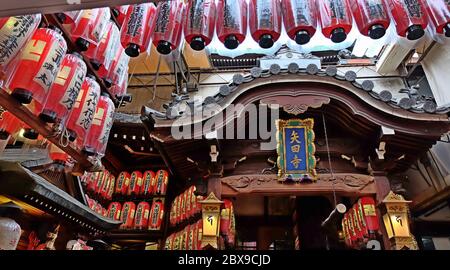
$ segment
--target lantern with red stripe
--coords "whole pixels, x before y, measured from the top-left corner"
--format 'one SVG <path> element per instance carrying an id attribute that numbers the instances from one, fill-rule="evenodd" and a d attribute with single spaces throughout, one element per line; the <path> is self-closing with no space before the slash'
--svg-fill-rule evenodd
<path id="1" fill-rule="evenodd" d="M 72 54 L 68 54 L 64 56 L 61 66 L 55 80 L 49 91 L 47 99 L 44 105 L 43 110 L 39 115 L 42 120 L 49 123 L 64 123 L 72 109 L 79 93 L 86 75 L 86 65 L 79 54 L 76 53 Z"/>
<path id="2" fill-rule="evenodd" d="M 100 135 L 97 140 L 97 144 L 95 148 L 96 155 L 101 158 L 104 157 L 109 139 L 110 132 L 112 128 L 114 119 L 115 107 L 114 103 L 112 101 L 109 97 L 110 96 L 106 94 L 107 102 L 107 109 L 105 119 L 101 130 Z"/>
<path id="3" fill-rule="evenodd" d="M 190 199 L 190 216 L 195 216 L 193 215 L 197 214 L 197 205 L 196 196 L 195 191 L 196 193 L 196 188 L 195 186 L 191 186 L 189 189 Z"/>
<path id="4" fill-rule="evenodd" d="M 450 0 L 433 0 L 428 2 L 428 13 L 431 21 L 435 27 L 438 34 L 443 34 L 447 37 L 450 37 Z"/>
<path id="5" fill-rule="evenodd" d="M 222 200 L 224 201 L 224 205 L 222 211 L 221 209 L 220 222 L 220 234 L 226 236 L 230 234 L 231 224 L 232 204 L 233 203 L 229 200 Z"/>
<path id="6" fill-rule="evenodd" d="M 362 205 L 361 204 L 359 199 L 358 201 L 354 206 L 356 213 L 357 218 L 364 240 L 368 239 L 368 235 L 369 236 L 366 224 L 363 213 Z"/>
<path id="7" fill-rule="evenodd" d="M 120 212 L 122 209 L 122 205 L 118 202 L 113 202 L 109 204 L 108 209 L 108 217 L 111 219 L 116 220 L 120 220 Z"/>
<path id="8" fill-rule="evenodd" d="M 172 234 L 166 238 L 164 250 L 172 250 L 173 240 L 174 238 L 174 234 Z"/>
<path id="9" fill-rule="evenodd" d="M 184 193 L 180 194 L 180 201 L 181 199 L 180 204 L 181 205 L 180 208 L 181 213 L 180 216 L 181 214 L 180 218 L 182 223 L 186 218 L 186 192 L 182 192 Z"/>
<path id="10" fill-rule="evenodd" d="M 153 36 L 153 43 L 156 47 L 157 51 L 162 54 L 166 55 L 176 49 L 180 44 L 181 40 L 182 28 L 184 12 L 184 3 L 180 0 L 170 0 L 166 1 L 162 1 L 158 2 L 156 13 L 155 29 Z"/>
<path id="11" fill-rule="evenodd" d="M 124 82 L 123 81 L 121 81 L 127 77 L 128 66 L 130 59 L 130 58 L 125 52 L 125 51 L 122 46 L 118 46 L 115 57 L 108 72 L 108 73 L 99 72 L 99 76 L 104 80 L 106 85 L 109 87 L 113 85 L 120 85 Z"/>
<path id="12" fill-rule="evenodd" d="M 153 202 L 150 214 L 149 222 L 149 226 L 148 229 L 151 230 L 160 230 L 161 228 L 162 223 L 164 215 L 164 205 L 162 200 L 158 199 Z"/>
<path id="13" fill-rule="evenodd" d="M 197 223 L 193 223 L 195 224 L 191 224 L 190 232 L 192 235 L 192 237 L 191 250 L 197 250 L 198 236 L 198 228 Z"/>
<path id="14" fill-rule="evenodd" d="M 103 213 L 103 208 L 101 204 L 99 202 L 95 201 L 95 206 L 94 210 L 97 214 L 102 215 Z"/>
<path id="15" fill-rule="evenodd" d="M 7 111 L 5 111 L 1 114 L 0 125 L 0 140 L 5 140 L 9 138 L 9 136 L 10 136 L 19 131 L 23 126 L 23 122 L 18 119 L 11 113 Z"/>
<path id="16" fill-rule="evenodd" d="M 89 208 L 94 211 L 95 209 L 96 202 L 93 199 L 89 198 L 89 197 L 87 194 L 85 195 L 88 205 Z"/>
<path id="17" fill-rule="evenodd" d="M 82 10 L 79 10 L 75 11 L 67 11 L 59 13 L 56 14 L 57 17 L 62 24 L 69 25 L 69 27 L 73 27 L 77 21 L 82 12 Z"/>
<path id="18" fill-rule="evenodd" d="M 314 0 L 282 0 L 281 3 L 284 11 L 283 16 L 284 25 L 288 36 L 298 44 L 303 45 L 308 43 L 316 31 L 318 22 L 316 8 Z"/>
<path id="19" fill-rule="evenodd" d="M 106 199 L 107 197 L 107 193 L 108 193 L 111 182 L 111 178 L 112 174 L 108 172 L 108 173 L 104 178 L 104 183 L 102 185 L 102 189 L 101 187 L 100 194 L 101 198 Z"/>
<path id="20" fill-rule="evenodd" d="M 87 189 L 90 193 L 94 193 L 95 192 L 95 188 L 97 185 L 98 180 L 99 182 L 99 177 L 101 177 L 103 173 L 104 172 L 95 172 L 92 177 L 88 184 L 87 182 Z"/>
<path id="21" fill-rule="evenodd" d="M 146 197 L 152 194 L 153 194 L 153 187 L 152 185 L 155 174 L 153 171 L 149 170 L 147 171 L 145 171 L 143 177 L 143 183 L 141 187 L 140 194 L 141 196 Z"/>
<path id="22" fill-rule="evenodd" d="M 186 196 L 185 199 L 185 206 L 186 210 L 185 211 L 185 215 L 186 219 L 189 219 L 191 217 L 192 213 L 192 203 L 191 199 L 192 195 L 191 192 L 191 188 L 190 188 L 185 191 Z"/>
<path id="23" fill-rule="evenodd" d="M 344 215 L 344 216 L 341 223 L 343 233 L 346 246 L 351 246 L 350 240 L 350 236 L 348 230 L 347 219 L 347 215 Z"/>
<path id="24" fill-rule="evenodd" d="M 196 225 L 197 229 L 197 245 L 196 250 L 202 250 L 202 240 L 203 228 L 203 224 L 202 220 L 199 220 Z"/>
<path id="25" fill-rule="evenodd" d="M 376 211 L 375 202 L 373 198 L 371 197 L 363 197 L 361 198 L 360 199 L 360 204 L 362 209 L 365 222 L 368 232 L 370 237 L 375 237 L 379 229 L 379 222 L 378 217 Z"/>
<path id="26" fill-rule="evenodd" d="M 126 54 L 131 57 L 137 57 L 141 53 L 147 50 L 145 46 L 147 42 L 146 38 L 151 36 L 146 33 L 152 33 L 153 29 L 152 30 L 153 23 L 149 23 L 149 21 L 152 21 L 155 14 L 156 10 L 155 6 L 151 3 L 143 3 L 141 4 L 131 5 L 128 10 L 124 23 L 121 30 L 121 41 L 122 45 L 125 49 Z"/>
<path id="27" fill-rule="evenodd" d="M 158 195 L 165 195 L 166 193 L 169 177 L 168 172 L 164 170 L 158 170 L 154 179 L 154 193 Z"/>
<path id="28" fill-rule="evenodd" d="M 184 23 L 184 33 L 186 41 L 188 42 L 193 50 L 200 51 L 204 49 L 212 40 L 214 35 L 214 31 L 216 11 L 215 0 L 193 0 L 188 2 L 186 10 L 186 19 Z"/>
<path id="29" fill-rule="evenodd" d="M 352 214 L 353 224 L 358 241 L 361 241 L 363 238 L 363 233 L 360 222 L 359 223 L 358 214 L 355 205 L 351 208 Z"/>
<path id="30" fill-rule="evenodd" d="M 422 37 L 425 33 L 424 29 L 428 26 L 428 18 L 426 8 L 426 2 L 423 0 L 388 0 L 398 35 L 402 37 L 406 37 L 410 40 L 416 40 Z"/>
<path id="31" fill-rule="evenodd" d="M 52 143 L 50 143 L 48 149 L 50 158 L 52 159 L 57 170 L 60 171 L 64 170 L 64 168 L 69 159 L 69 155 L 58 147 Z"/>
<path id="32" fill-rule="evenodd" d="M 22 53 L 9 82 L 9 88 L 13 97 L 23 104 L 29 104 L 33 98 L 41 107 L 45 101 L 49 90 L 52 84 L 55 79 L 67 49 L 67 45 L 59 29 L 40 28 L 36 30 L 30 41 L 26 45 Z"/>
<path id="33" fill-rule="evenodd" d="M 182 200 L 181 196 L 177 196 L 176 199 L 176 215 L 175 213 L 176 224 L 178 224 L 182 222 L 181 215 L 181 208 Z"/>
<path id="34" fill-rule="evenodd" d="M 246 0 L 219 0 L 217 6 L 217 11 L 216 32 L 219 39 L 228 49 L 235 49 L 245 40 L 247 31 L 247 4 Z"/>
<path id="35" fill-rule="evenodd" d="M 386 31 L 390 24 L 390 19 L 387 6 L 384 0 L 357 0 L 353 1 L 350 1 L 352 10 L 353 16 L 361 34 L 371 37 L 373 39 L 379 39 L 385 35 Z"/>
<path id="36" fill-rule="evenodd" d="M 356 232 L 356 230 L 353 218 L 353 212 L 351 209 L 346 213 L 347 215 L 348 227 L 350 238 L 352 245 L 352 247 L 356 246 L 356 245 L 358 238 Z"/>
<path id="37" fill-rule="evenodd" d="M 330 38 L 333 42 L 338 43 L 342 42 L 346 39 L 348 34 L 352 28 L 352 15 L 347 0 L 325 0 L 317 2 L 322 31 L 326 38 Z"/>
<path id="38" fill-rule="evenodd" d="M 260 47 L 266 49 L 271 48 L 276 41 L 278 40 L 281 34 L 282 20 L 282 15 L 280 6 L 280 2 L 277 0 L 250 0 L 249 7 L 249 25 L 251 34 L 254 40 L 259 43 Z"/>
<path id="39" fill-rule="evenodd" d="M 127 194 L 129 196 L 135 196 L 139 195 L 140 190 L 142 186 L 142 173 L 139 171 L 133 171 L 131 175 L 129 188 Z"/>
<path id="40" fill-rule="evenodd" d="M 81 51 L 86 51 L 92 43 L 96 47 L 106 31 L 106 26 L 111 17 L 111 13 L 109 8 L 99 8 L 97 9 L 91 9 L 83 10 L 79 16 L 71 33 L 72 38 Z"/>
<path id="41" fill-rule="evenodd" d="M 131 202 L 125 202 L 122 208 L 122 212 L 121 219 L 122 223 L 121 228 L 124 229 L 129 229 L 133 228 L 134 223 L 134 219 L 136 207 L 135 203 Z"/>
<path id="42" fill-rule="evenodd" d="M 127 71 L 122 74 L 122 78 L 119 80 L 120 84 L 116 84 L 112 86 L 111 85 L 110 92 L 111 94 L 115 96 L 116 96 L 116 98 L 120 99 L 126 95 L 127 94 L 128 80 L 128 71 Z"/>
<path id="43" fill-rule="evenodd" d="M 134 229 L 143 230 L 143 229 L 147 229 L 148 225 L 149 216 L 150 212 L 150 207 L 149 203 L 145 202 L 140 202 L 137 207 L 135 216 Z"/>
<path id="44" fill-rule="evenodd" d="M 39 13 L 34 15 L 16 16 L 10 17 L 0 18 L 0 72 L 6 70 L 8 66 L 15 57 L 19 54 L 20 50 L 24 47 L 28 40 L 32 37 L 38 26 L 41 20 L 41 16 Z"/>
<path id="45" fill-rule="evenodd" d="M 115 188 L 115 184 L 116 180 L 115 176 L 111 174 L 110 177 L 110 183 L 107 194 L 106 195 L 106 199 L 108 200 L 112 200 L 112 197 L 114 193 Z"/>
<path id="46" fill-rule="evenodd" d="M 183 229 L 182 234 L 183 232 L 183 237 L 182 244 L 180 250 L 188 250 L 189 233 L 189 226 L 187 226 Z"/>
<path id="47" fill-rule="evenodd" d="M 176 224 L 176 198 L 172 203 L 171 205 L 170 212 L 169 222 L 171 226 L 175 226 Z"/>
<path id="48" fill-rule="evenodd" d="M 72 111 L 68 119 L 67 124 L 67 129 L 70 134 L 71 141 L 77 140 L 77 144 L 79 148 L 82 148 L 86 138 L 86 136 L 91 126 L 96 110 L 100 94 L 100 87 L 92 75 L 88 74 L 83 83 L 80 91 L 76 100 Z"/>
<path id="49" fill-rule="evenodd" d="M 117 183 L 115 191 L 116 194 L 121 195 L 126 195 L 127 193 L 130 182 L 130 174 L 127 172 L 121 172 L 117 178 Z"/>
<path id="50" fill-rule="evenodd" d="M 83 150 L 86 154 L 91 156 L 97 154 L 98 154 L 99 150 L 104 148 L 104 144 L 108 142 L 108 138 L 105 138 L 105 134 L 109 136 L 109 131 L 112 125 L 112 119 L 110 119 L 115 108 L 114 104 L 106 93 L 102 93 L 96 109 L 96 111 L 92 121 L 92 123 L 85 141 Z"/>
<path id="51" fill-rule="evenodd" d="M 109 178 L 109 171 L 103 171 L 102 174 L 101 179 L 100 177 L 95 188 L 95 193 L 100 195 L 102 188 Z"/>

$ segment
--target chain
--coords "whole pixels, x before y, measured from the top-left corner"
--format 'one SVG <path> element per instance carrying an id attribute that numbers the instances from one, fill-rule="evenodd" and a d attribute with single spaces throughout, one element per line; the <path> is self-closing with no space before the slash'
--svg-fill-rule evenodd
<path id="1" fill-rule="evenodd" d="M 336 208 L 337 202 L 335 187 L 335 179 L 332 167 L 331 158 L 330 152 L 328 138 L 327 129 L 324 112 L 322 110 L 322 116 L 324 131 L 326 145 L 328 158 L 329 168 L 331 176 L 333 191 L 334 205 Z"/>

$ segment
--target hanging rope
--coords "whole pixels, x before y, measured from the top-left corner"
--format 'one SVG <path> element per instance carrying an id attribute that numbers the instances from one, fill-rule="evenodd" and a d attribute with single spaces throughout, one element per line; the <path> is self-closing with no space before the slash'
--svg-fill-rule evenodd
<path id="1" fill-rule="evenodd" d="M 327 129 L 324 112 L 322 110 L 322 116 L 324 131 L 326 145 L 328 158 L 329 168 L 331 176 L 333 192 L 334 204 L 335 208 L 337 205 L 337 201 L 335 187 L 335 180 L 334 173 L 332 168 L 331 157 L 330 152 L 328 138 Z"/>

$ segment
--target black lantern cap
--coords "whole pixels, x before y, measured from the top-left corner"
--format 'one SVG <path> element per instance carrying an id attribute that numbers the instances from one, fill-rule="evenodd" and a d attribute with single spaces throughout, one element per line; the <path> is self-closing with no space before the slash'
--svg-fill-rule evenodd
<path id="1" fill-rule="evenodd" d="M 230 35 L 225 38 L 224 44 L 226 48 L 231 50 L 236 49 L 239 45 L 239 41 L 236 37 L 235 35 Z"/>
<path id="2" fill-rule="evenodd" d="M 76 43 L 77 47 L 82 51 L 87 51 L 89 47 L 90 44 L 89 41 L 86 40 L 82 38 L 78 38 L 75 43 Z"/>
<path id="3" fill-rule="evenodd" d="M 118 9 L 116 8 L 111 8 L 111 11 L 114 17 L 117 17 L 115 18 L 119 17 L 120 13 Z"/>
<path id="4" fill-rule="evenodd" d="M 33 94 L 32 92 L 25 89 L 19 88 L 17 88 L 12 91 L 11 96 L 15 99 L 22 104 L 30 104 L 32 100 Z"/>
<path id="5" fill-rule="evenodd" d="M 269 34 L 265 34 L 261 36 L 259 42 L 260 47 L 264 49 L 267 49 L 272 47 L 274 43 L 274 41 L 271 35 Z"/>
<path id="6" fill-rule="evenodd" d="M 96 80 L 96 78 L 93 74 L 89 73 L 85 76 L 88 78 L 93 79 L 91 80 Z"/>
<path id="7" fill-rule="evenodd" d="M 331 34 L 331 40 L 335 43 L 340 43 L 344 41 L 347 37 L 347 35 L 344 29 L 342 28 L 337 28 L 333 30 Z"/>
<path id="8" fill-rule="evenodd" d="M 88 156 L 94 156 L 95 154 L 95 150 L 94 148 L 85 146 L 83 149 L 83 152 Z"/>
<path id="9" fill-rule="evenodd" d="M 304 45 L 308 43 L 310 41 L 311 37 L 307 30 L 301 30 L 297 32 L 295 38 L 296 43 L 300 45 Z"/>
<path id="10" fill-rule="evenodd" d="M 36 140 L 38 138 L 39 134 L 39 133 L 34 130 L 35 129 L 28 128 L 26 129 L 25 130 L 23 134 L 24 137 L 31 140 Z"/>
<path id="11" fill-rule="evenodd" d="M 157 51 L 161 54 L 166 55 L 170 54 L 172 50 L 171 48 L 171 44 L 169 42 L 165 41 L 159 41 L 157 47 Z"/>
<path id="12" fill-rule="evenodd" d="M 385 35 L 386 31 L 385 27 L 381 25 L 377 24 L 372 26 L 371 26 L 368 32 L 369 36 L 373 39 L 379 39 L 383 37 Z"/>
<path id="13" fill-rule="evenodd" d="M 8 138 L 10 134 L 5 130 L 0 130 L 0 140 L 4 140 L 8 139 Z"/>
<path id="14" fill-rule="evenodd" d="M 70 142 L 74 142 L 76 140 L 77 136 L 77 135 L 73 130 L 69 130 L 69 128 L 67 131 L 69 135 L 68 139 L 69 139 Z"/>
<path id="15" fill-rule="evenodd" d="M 67 16 L 63 13 L 57 13 L 56 16 L 57 17 L 59 22 L 62 23 L 64 23 L 66 20 Z"/>
<path id="16" fill-rule="evenodd" d="M 422 26 L 418 25 L 413 25 L 409 27 L 407 33 L 407 39 L 411 40 L 415 40 L 419 39 L 424 36 L 425 32 Z"/>
<path id="17" fill-rule="evenodd" d="M 48 123 L 56 123 L 57 117 L 57 116 L 56 112 L 52 111 L 53 110 L 44 109 L 42 113 L 40 113 L 39 118 L 45 122 Z"/>
<path id="18" fill-rule="evenodd" d="M 132 43 L 130 43 L 125 50 L 125 53 L 129 56 L 134 58 L 135 57 L 139 56 L 140 52 L 140 49 L 139 45 Z"/>
<path id="19" fill-rule="evenodd" d="M 90 62 L 94 70 L 98 71 L 102 65 L 102 64 L 94 60 L 90 61 Z"/>
<path id="20" fill-rule="evenodd" d="M 52 30 L 56 32 L 61 35 L 63 34 L 60 28 L 59 28 L 54 25 L 51 25 L 47 26 L 47 28 Z"/>
<path id="21" fill-rule="evenodd" d="M 191 48 L 196 51 L 200 51 L 204 49 L 206 45 L 206 43 L 202 37 L 196 37 L 191 41 L 190 46 Z"/>
<path id="22" fill-rule="evenodd" d="M 112 83 L 111 79 L 105 78 L 103 78 L 103 81 L 106 87 L 108 88 L 112 87 Z"/>
<path id="23" fill-rule="evenodd" d="M 448 23 L 444 28 L 444 33 L 446 37 L 450 37 L 450 23 Z"/>

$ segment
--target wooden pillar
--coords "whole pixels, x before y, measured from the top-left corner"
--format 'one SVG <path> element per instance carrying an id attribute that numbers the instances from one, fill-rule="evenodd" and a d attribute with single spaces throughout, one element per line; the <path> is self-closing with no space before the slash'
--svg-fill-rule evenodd
<path id="1" fill-rule="evenodd" d="M 373 176 L 374 176 L 374 180 L 376 187 L 376 194 L 377 214 L 379 218 L 380 228 L 380 229 L 383 239 L 383 245 L 385 250 L 390 250 L 390 242 L 387 233 L 386 229 L 385 229 L 383 220 L 382 215 L 380 208 L 380 204 L 385 197 L 387 196 L 391 189 L 389 180 L 386 175 L 387 174 L 383 171 L 376 171 L 372 172 Z"/>

